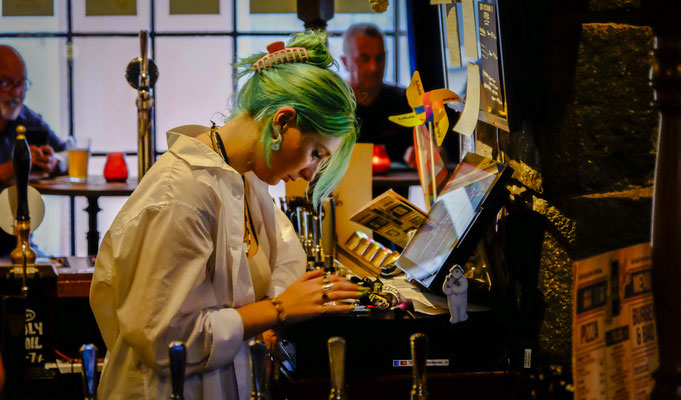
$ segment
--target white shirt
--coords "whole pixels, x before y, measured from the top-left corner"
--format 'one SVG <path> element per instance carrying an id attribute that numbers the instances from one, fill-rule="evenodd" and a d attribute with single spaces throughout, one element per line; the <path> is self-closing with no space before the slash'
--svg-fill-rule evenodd
<path id="1" fill-rule="evenodd" d="M 251 388 L 247 343 L 241 318 L 235 308 L 256 302 L 244 244 L 244 188 L 242 177 L 222 160 L 219 154 L 192 137 L 209 129 L 201 126 L 183 126 L 168 132 L 169 151 L 158 159 L 120 211 L 101 244 L 90 291 L 90 303 L 108 350 L 98 390 L 99 399 L 168 399 L 171 391 L 168 362 L 168 345 L 173 341 L 182 340 L 188 348 L 184 399 L 249 399 Z M 305 271 L 305 254 L 288 219 L 273 202 L 264 183 L 251 173 L 247 173 L 251 216 L 258 232 L 260 249 L 268 258 L 272 273 L 268 295 L 278 295 Z"/>

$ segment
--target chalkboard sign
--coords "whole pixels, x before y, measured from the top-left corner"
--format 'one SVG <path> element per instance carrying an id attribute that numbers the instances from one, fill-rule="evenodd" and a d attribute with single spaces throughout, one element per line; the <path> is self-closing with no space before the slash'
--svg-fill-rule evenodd
<path id="1" fill-rule="evenodd" d="M 461 64 L 471 63 L 478 64 L 480 71 L 480 99 L 478 119 L 505 131 L 515 131 L 521 129 L 525 111 L 523 106 L 525 98 L 531 95 L 527 90 L 529 77 L 526 62 L 526 39 L 523 13 L 525 0 L 458 0 L 447 6 L 441 6 L 441 29 L 448 34 L 443 36 L 443 52 L 447 70 L 445 71 L 448 88 L 460 94 L 465 94 L 467 89 L 466 68 L 445 55 L 453 50 L 448 48 L 451 37 L 456 42 L 454 48 L 461 48 Z M 464 43 L 460 46 L 461 36 Z M 453 28 L 455 32 L 446 31 Z"/>
<path id="2" fill-rule="evenodd" d="M 481 100 L 481 109 L 491 114 L 506 117 L 507 113 L 503 81 L 501 73 L 501 62 L 499 48 L 499 39 L 495 5 L 487 2 L 478 2 L 478 19 L 480 52 L 481 80 L 483 88 Z"/>

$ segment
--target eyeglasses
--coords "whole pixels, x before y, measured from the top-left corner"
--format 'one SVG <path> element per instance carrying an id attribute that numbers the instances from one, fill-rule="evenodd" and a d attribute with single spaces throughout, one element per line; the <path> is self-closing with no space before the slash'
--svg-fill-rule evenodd
<path id="1" fill-rule="evenodd" d="M 15 81 L 9 78 L 0 79 L 0 91 L 7 92 L 11 91 L 15 88 L 19 88 L 28 91 L 32 85 L 32 83 L 30 80 L 26 79 L 19 81 Z"/>

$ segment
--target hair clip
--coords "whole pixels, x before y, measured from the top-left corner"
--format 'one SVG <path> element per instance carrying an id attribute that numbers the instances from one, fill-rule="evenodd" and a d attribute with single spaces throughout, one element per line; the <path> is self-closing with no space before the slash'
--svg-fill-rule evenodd
<path id="1" fill-rule="evenodd" d="M 306 48 L 302 47 L 286 47 L 283 41 L 276 41 L 267 46 L 268 54 L 265 55 L 253 64 L 257 69 L 258 73 L 268 68 L 272 68 L 275 64 L 284 63 L 289 63 L 302 62 L 310 59 Z"/>

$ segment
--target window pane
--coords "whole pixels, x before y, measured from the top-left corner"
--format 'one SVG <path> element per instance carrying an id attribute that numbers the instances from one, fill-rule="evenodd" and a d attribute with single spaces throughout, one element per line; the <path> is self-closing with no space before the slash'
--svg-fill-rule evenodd
<path id="1" fill-rule="evenodd" d="M 333 19 L 328 22 L 328 30 L 336 32 L 337 31 L 343 33 L 350 25 L 361 22 L 368 23 L 372 23 L 378 26 L 381 30 L 388 31 L 394 30 L 394 15 L 395 7 L 390 5 L 384 13 L 349 14 L 335 14 Z"/>
<path id="2" fill-rule="evenodd" d="M 73 43 L 74 87 L 74 132 L 77 137 L 92 137 L 92 150 L 108 152 L 115 151 L 128 151 L 137 149 L 137 109 L 135 105 L 137 91 L 129 86 L 125 78 L 125 72 L 128 62 L 139 55 L 139 38 L 74 38 Z"/>
<path id="3" fill-rule="evenodd" d="M 137 15 L 107 16 L 86 16 L 85 0 L 72 1 L 73 13 L 73 32 L 137 32 L 143 29 L 149 29 L 150 21 L 150 2 L 143 0 L 137 0 Z M 60 1 L 55 2 L 60 4 Z"/>
<path id="4" fill-rule="evenodd" d="M 32 81 L 32 86 L 26 95 L 25 104 L 43 117 L 57 135 L 64 139 L 68 136 L 68 105 L 67 82 L 66 40 L 61 38 L 5 38 L 2 43 L 14 47 L 22 56 L 26 65 L 28 78 Z"/>
<path id="5" fill-rule="evenodd" d="M 89 229 L 89 220 L 87 212 L 83 211 L 89 206 L 86 198 L 81 196 L 76 196 L 74 199 L 74 216 L 75 222 L 74 226 L 75 246 L 75 256 L 87 256 L 88 254 L 86 235 Z M 100 232 L 100 240 L 104 233 Z"/>
<path id="6" fill-rule="evenodd" d="M 54 1 L 54 16 L 3 16 L 0 11 L 0 28 L 2 32 L 28 32 L 32 31 L 39 32 L 64 32 L 67 30 L 66 15 L 66 6 L 67 2 L 63 1 Z M 0 2 L 0 9 L 3 7 L 2 2 Z"/>
<path id="7" fill-rule="evenodd" d="M 221 125 L 224 119 L 215 113 L 227 113 L 230 109 L 232 89 L 232 66 L 233 40 L 229 37 L 158 37 L 156 43 L 156 62 L 159 67 L 159 79 L 156 86 L 156 116 L 157 150 L 167 150 L 166 131 L 177 126 L 189 124 L 210 125 L 210 119 Z"/>
<path id="8" fill-rule="evenodd" d="M 228 0 L 219 0 L 219 15 L 215 14 L 211 15 L 207 14 L 187 15 L 170 15 L 169 4 L 169 0 L 155 1 L 155 14 L 156 20 L 155 22 L 156 30 L 160 32 L 165 31 L 194 31 L 198 32 L 209 31 L 232 31 L 232 1 Z"/>
<path id="9" fill-rule="evenodd" d="M 407 26 L 406 17 L 407 11 L 406 0 L 398 0 L 399 6 L 399 30 L 403 31 L 407 31 Z"/>
<path id="10" fill-rule="evenodd" d="M 28 77 L 34 83 L 26 96 L 25 105 L 41 115 L 59 137 L 65 139 L 68 134 L 68 101 L 66 85 L 67 81 L 66 40 L 61 38 L 4 38 L 1 42 L 15 48 L 22 56 L 26 64 Z M 56 255 L 68 254 L 69 237 L 68 198 L 61 196 L 43 196 L 45 203 L 45 216 L 41 225 L 33 234 L 33 240 L 41 251 L 47 254 Z"/>
<path id="11" fill-rule="evenodd" d="M 40 251 L 48 255 L 61 256 L 70 254 L 69 198 L 66 196 L 57 196 L 41 195 L 45 204 L 45 214 L 41 224 L 33 233 L 32 239 Z"/>
<path id="12" fill-rule="evenodd" d="M 237 30 L 243 32 L 261 31 L 274 32 L 298 32 L 304 30 L 304 23 L 299 19 L 295 13 L 279 14 L 249 14 L 249 5 L 250 1 L 244 0 L 235 0 L 237 3 Z"/>
<path id="13" fill-rule="evenodd" d="M 399 85 L 406 87 L 409 85 L 411 78 L 411 68 L 409 60 L 409 56 L 408 39 L 405 35 L 401 35 L 398 40 L 400 49 L 399 60 L 400 69 L 399 74 Z"/>

